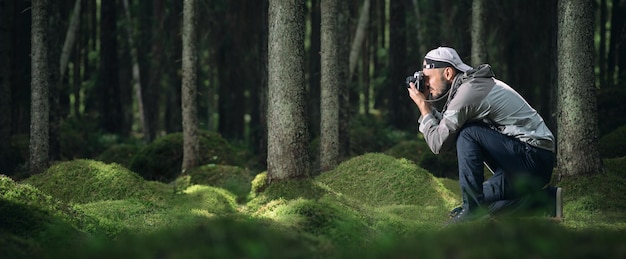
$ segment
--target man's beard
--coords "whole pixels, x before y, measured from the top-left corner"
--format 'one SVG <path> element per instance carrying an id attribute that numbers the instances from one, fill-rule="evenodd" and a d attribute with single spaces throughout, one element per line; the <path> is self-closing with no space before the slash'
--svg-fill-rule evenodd
<path id="1" fill-rule="evenodd" d="M 451 88 L 452 82 L 445 80 L 442 77 L 442 81 L 445 82 L 445 91 L 442 92 L 436 95 L 431 94 L 429 99 L 432 100 L 434 100 L 440 98 L 446 94 L 448 93 Z"/>

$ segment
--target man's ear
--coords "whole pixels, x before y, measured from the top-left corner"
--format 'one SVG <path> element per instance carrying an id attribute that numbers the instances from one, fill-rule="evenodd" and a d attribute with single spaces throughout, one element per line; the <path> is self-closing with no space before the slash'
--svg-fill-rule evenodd
<path id="1" fill-rule="evenodd" d="M 454 77 L 456 71 L 451 67 L 445 67 L 443 73 L 444 73 L 444 77 L 448 80 L 452 80 Z"/>

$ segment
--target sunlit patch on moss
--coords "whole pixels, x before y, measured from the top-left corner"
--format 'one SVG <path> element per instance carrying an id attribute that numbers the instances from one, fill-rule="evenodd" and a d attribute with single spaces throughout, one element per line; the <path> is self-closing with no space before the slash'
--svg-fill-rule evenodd
<path id="1" fill-rule="evenodd" d="M 118 164 L 106 164 L 102 162 L 92 160 L 81 159 L 70 161 L 62 162 L 51 167 L 42 174 L 35 175 L 22 181 L 34 186 L 40 190 L 66 202 L 71 203 L 84 203 L 105 200 L 114 200 L 132 198 L 147 198 L 155 194 L 151 188 L 145 184 L 145 180 L 135 173 Z"/>

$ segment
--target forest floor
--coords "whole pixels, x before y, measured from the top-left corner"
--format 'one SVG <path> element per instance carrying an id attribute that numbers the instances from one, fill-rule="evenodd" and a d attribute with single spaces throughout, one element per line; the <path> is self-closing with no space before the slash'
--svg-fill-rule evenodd
<path id="1" fill-rule="evenodd" d="M 557 184 L 565 189 L 564 221 L 554 221 L 545 216 L 534 216 L 498 218 L 446 226 L 448 211 L 461 204 L 457 181 L 435 177 L 410 161 L 378 153 L 369 153 L 345 161 L 332 171 L 307 179 L 283 181 L 267 185 L 264 172 L 244 184 L 237 178 L 208 182 L 209 176 L 180 178 L 171 184 L 143 180 L 139 175 L 115 163 L 109 164 L 92 160 L 78 160 L 59 163 L 44 173 L 18 182 L 0 175 L 0 258 L 319 258 L 474 258 L 497 257 L 515 258 L 544 257 L 589 258 L 626 258 L 626 173 L 626 158 L 604 160 L 606 173 L 563 180 Z"/>

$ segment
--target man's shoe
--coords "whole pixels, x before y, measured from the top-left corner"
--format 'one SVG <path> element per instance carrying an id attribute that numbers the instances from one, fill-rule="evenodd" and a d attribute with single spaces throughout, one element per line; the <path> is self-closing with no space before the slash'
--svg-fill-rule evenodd
<path id="1" fill-rule="evenodd" d="M 476 220 L 481 220 L 489 218 L 491 216 L 487 213 L 482 212 L 474 212 L 470 213 L 466 210 L 461 207 L 457 207 L 450 212 L 450 219 L 444 224 L 447 225 L 451 225 L 463 222 L 471 221 Z"/>
<path id="2" fill-rule="evenodd" d="M 457 216 L 461 211 L 462 213 L 463 208 L 460 206 L 458 207 L 457 207 L 451 210 L 449 214 L 449 218 L 453 218 Z"/>

